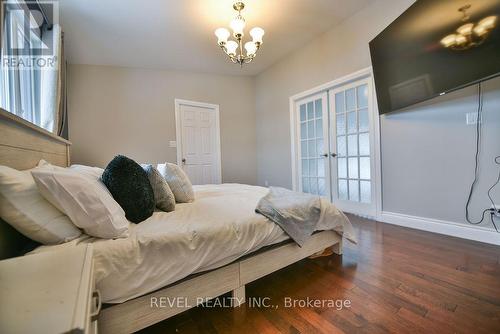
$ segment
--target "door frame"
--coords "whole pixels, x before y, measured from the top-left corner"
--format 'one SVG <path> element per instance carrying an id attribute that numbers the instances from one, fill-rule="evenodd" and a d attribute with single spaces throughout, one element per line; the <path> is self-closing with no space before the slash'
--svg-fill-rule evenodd
<path id="1" fill-rule="evenodd" d="M 315 87 L 311 89 L 298 93 L 289 98 L 289 107 L 291 147 L 292 188 L 296 191 L 299 189 L 298 180 L 297 155 L 298 151 L 297 144 L 297 138 L 298 132 L 296 128 L 297 121 L 296 114 L 296 106 L 299 101 L 309 96 L 325 92 L 340 86 L 359 80 L 369 78 L 372 85 L 372 108 L 370 116 L 371 124 L 371 130 L 373 134 L 373 144 L 374 150 L 373 154 L 374 166 L 373 176 L 374 186 L 375 211 L 374 216 L 369 215 L 368 218 L 377 218 L 381 216 L 382 208 L 382 186 L 381 163 L 380 119 L 379 118 L 375 87 L 373 76 L 373 71 L 371 66 L 365 68 L 334 80 Z"/>
<path id="2" fill-rule="evenodd" d="M 176 139 L 176 147 L 177 165 L 182 166 L 182 127 L 180 114 L 181 110 L 180 109 L 181 105 L 185 105 L 204 108 L 213 110 L 215 113 L 215 119 L 216 135 L 215 150 L 217 162 L 218 166 L 217 167 L 216 175 L 218 179 L 215 182 L 219 184 L 222 183 L 222 172 L 221 149 L 220 126 L 220 118 L 219 105 L 215 104 L 174 98 L 175 110 L 175 117 Z"/>

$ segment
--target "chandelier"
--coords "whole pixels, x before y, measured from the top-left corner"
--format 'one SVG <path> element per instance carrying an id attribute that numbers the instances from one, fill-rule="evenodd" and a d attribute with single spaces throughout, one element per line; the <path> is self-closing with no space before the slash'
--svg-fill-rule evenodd
<path id="1" fill-rule="evenodd" d="M 481 45 L 486 39 L 495 26 L 497 18 L 497 16 L 489 16 L 481 20 L 477 23 L 468 22 L 471 17 L 466 13 L 471 7 L 470 3 L 458 9 L 458 11 L 462 13 L 462 22 L 465 23 L 456 29 L 456 33 L 448 35 L 441 40 L 441 44 L 445 47 L 455 50 L 466 50 Z"/>
<path id="2" fill-rule="evenodd" d="M 233 6 L 234 10 L 238 12 L 238 15 L 230 22 L 230 26 L 233 32 L 233 36 L 237 41 L 229 40 L 228 39 L 231 35 L 228 29 L 224 28 L 219 28 L 215 30 L 215 34 L 218 40 L 218 44 L 223 51 L 227 54 L 232 62 L 238 64 L 242 67 L 243 65 L 251 62 L 255 57 L 257 51 L 262 44 L 262 38 L 264 34 L 264 30 L 262 28 L 256 27 L 250 30 L 250 34 L 253 40 L 249 41 L 244 44 L 245 53 L 244 55 L 243 44 L 244 30 L 246 23 L 244 18 L 242 17 L 241 12 L 245 6 L 243 2 L 236 2 Z"/>

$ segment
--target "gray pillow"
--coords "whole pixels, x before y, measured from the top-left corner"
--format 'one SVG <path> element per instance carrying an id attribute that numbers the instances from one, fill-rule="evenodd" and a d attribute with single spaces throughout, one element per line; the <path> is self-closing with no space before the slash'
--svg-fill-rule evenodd
<path id="1" fill-rule="evenodd" d="M 192 185 L 188 177 L 182 169 L 178 165 L 170 163 L 163 164 L 158 164 L 157 168 L 161 174 L 165 179 L 170 187 L 175 197 L 176 203 L 189 203 L 194 201 L 194 193 Z"/>
<path id="2" fill-rule="evenodd" d="M 157 208 L 161 210 L 166 212 L 170 212 L 175 210 L 175 197 L 173 193 L 168 184 L 164 178 L 160 173 L 157 168 L 149 164 L 143 164 L 142 166 L 144 170 L 145 170 L 154 193 L 155 204 Z"/>

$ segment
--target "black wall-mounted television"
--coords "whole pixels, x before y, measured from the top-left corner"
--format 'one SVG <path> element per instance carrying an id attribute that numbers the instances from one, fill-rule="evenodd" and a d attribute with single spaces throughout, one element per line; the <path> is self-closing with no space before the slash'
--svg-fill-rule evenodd
<path id="1" fill-rule="evenodd" d="M 500 75 L 500 0 L 419 0 L 369 43 L 378 103 L 379 114 L 382 114 L 403 109 L 411 105 L 490 78 Z M 460 33 L 456 30 L 460 28 Z"/>

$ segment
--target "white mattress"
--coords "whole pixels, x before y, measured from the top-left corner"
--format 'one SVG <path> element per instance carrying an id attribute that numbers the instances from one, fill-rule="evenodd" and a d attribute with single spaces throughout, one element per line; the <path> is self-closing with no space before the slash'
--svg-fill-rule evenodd
<path id="1" fill-rule="evenodd" d="M 260 187 L 236 184 L 195 186 L 195 199 L 194 203 L 178 204 L 174 212 L 155 212 L 153 216 L 140 224 L 131 224 L 130 236 L 125 239 L 110 240 L 93 238 L 86 236 L 61 245 L 38 247 L 35 252 L 64 248 L 86 243 L 93 243 L 95 264 L 96 284 L 101 293 L 104 303 L 120 303 L 156 290 L 195 273 L 213 269 L 226 265 L 243 256 L 265 246 L 281 242 L 289 238 L 278 226 L 254 211 L 259 199 L 266 195 L 268 189 Z M 345 216 L 332 205 L 327 219 L 322 219 L 317 230 L 332 229 L 351 234 L 351 225 Z"/>

